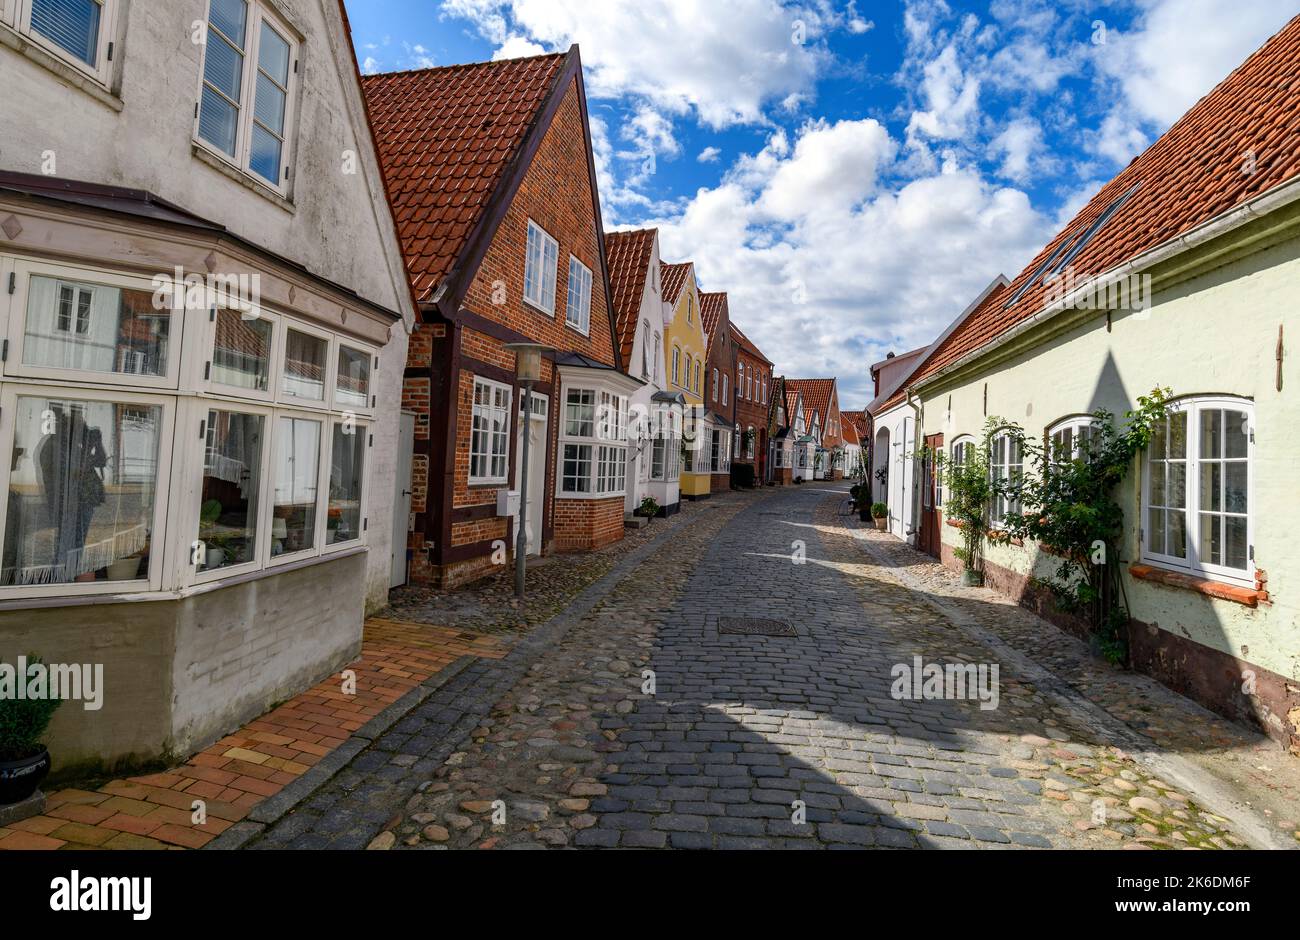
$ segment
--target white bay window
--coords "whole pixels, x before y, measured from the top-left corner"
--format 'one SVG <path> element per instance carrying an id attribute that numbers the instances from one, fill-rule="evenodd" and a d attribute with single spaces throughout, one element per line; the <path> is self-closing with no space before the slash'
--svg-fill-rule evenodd
<path id="1" fill-rule="evenodd" d="M 569 385 L 564 390 L 564 408 L 561 429 L 561 462 L 559 478 L 559 496 L 569 498 L 602 498 L 624 494 L 626 490 L 627 461 L 628 400 L 626 396 L 594 386 Z"/>

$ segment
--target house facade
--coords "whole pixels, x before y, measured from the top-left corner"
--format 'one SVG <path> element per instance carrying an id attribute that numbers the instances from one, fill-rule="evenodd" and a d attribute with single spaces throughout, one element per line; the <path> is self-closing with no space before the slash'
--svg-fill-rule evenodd
<path id="1" fill-rule="evenodd" d="M 1293 107 L 1300 76 L 1300 23 L 1296 18 L 1102 189 L 1005 290 L 987 298 L 909 380 L 908 394 L 918 405 L 918 437 L 953 455 L 968 441 L 979 445 L 993 416 L 1067 452 L 1086 455 L 1100 409 L 1122 417 L 1156 387 L 1173 392 L 1169 410 L 1116 493 L 1125 513 L 1119 572 L 1131 619 L 1127 631 L 1130 664 L 1224 715 L 1252 722 L 1300 754 L 1300 610 L 1290 589 L 1300 573 L 1300 555 L 1290 533 L 1300 453 L 1293 431 L 1300 423 L 1299 377 L 1285 328 L 1300 292 L 1300 152 L 1283 116 Z M 1034 576 L 1054 568 L 1055 556 L 1038 544 L 997 543 L 986 548 L 986 582 L 1069 625 L 1035 586 Z M 1028 470 L 1023 454 L 996 428 L 990 442 L 994 475 L 1006 479 Z M 932 478 L 923 476 L 922 525 L 938 516 Z M 940 524 L 942 558 L 951 564 L 958 533 Z M 989 524 L 996 531 L 1008 507 L 995 500 Z M 1267 157 L 1243 165 L 1243 148 Z"/>
<path id="2" fill-rule="evenodd" d="M 615 332 L 580 59 L 576 46 L 567 53 L 366 77 L 365 88 L 411 284 L 422 317 L 411 344 L 403 385 L 403 406 L 415 416 L 409 553 L 411 581 L 451 587 L 482 577 L 513 557 L 520 507 L 527 505 L 527 553 L 594 549 L 622 538 L 627 481 L 629 400 L 643 383 L 624 374 Z M 527 396 L 516 380 L 515 342 L 546 346 L 541 379 Z M 528 434 L 530 457 L 525 492 L 522 454 L 524 433 Z"/>
<path id="3" fill-rule="evenodd" d="M 680 480 L 680 496 L 689 500 L 707 499 L 711 492 L 712 422 L 706 411 L 704 396 L 704 374 L 707 350 L 701 307 L 701 297 L 692 262 L 660 265 L 664 299 L 669 311 L 665 329 L 665 363 L 670 392 L 680 393 L 684 401 L 685 418 L 683 423 Z"/>
<path id="4" fill-rule="evenodd" d="M 731 327 L 731 335 L 737 357 L 735 377 L 735 426 L 738 430 L 734 458 L 735 462 L 753 465 L 755 480 L 761 482 L 767 479 L 769 455 L 769 427 L 771 412 L 771 390 L 773 365 L 743 331 L 733 323 Z"/>
<path id="5" fill-rule="evenodd" d="M 786 382 L 789 386 L 799 391 L 809 414 L 809 430 L 815 438 L 815 447 L 813 459 L 813 479 L 824 480 L 838 480 L 844 477 L 844 456 L 842 422 L 838 401 L 838 392 L 836 378 L 823 379 L 793 379 Z"/>
<path id="6" fill-rule="evenodd" d="M 105 1 L 41 17 L 29 3 L 0 5 L 0 65 L 6 77 L 6 140 L 0 185 L 0 310 L 6 346 L 0 378 L 0 485 L 8 495 L 0 522 L 0 659 L 37 652 L 49 663 L 103 663 L 103 709 L 60 708 L 49 731 L 55 768 L 108 771 L 195 751 L 357 657 L 365 612 L 385 604 L 393 570 L 391 540 L 399 429 L 397 398 L 414 311 L 376 158 L 342 5 L 301 0 L 178 0 L 163 11 L 146 4 Z"/>
<path id="7" fill-rule="evenodd" d="M 705 369 L 705 397 L 706 419 L 709 426 L 708 453 L 711 493 L 727 493 L 731 486 L 731 463 L 735 454 L 738 431 L 736 421 L 737 398 L 724 379 L 735 372 L 738 348 L 732 337 L 728 294 L 721 292 L 701 294 L 701 306 L 707 350 Z"/>
<path id="8" fill-rule="evenodd" d="M 793 413 L 789 407 L 784 377 L 773 375 L 769 392 L 770 404 L 768 421 L 767 468 L 765 482 L 770 485 L 790 485 L 793 481 L 794 445 Z"/>
<path id="9" fill-rule="evenodd" d="M 686 397 L 669 386 L 664 355 L 664 332 L 669 312 L 663 300 L 658 230 L 646 230 L 606 233 L 605 238 L 620 350 L 626 373 L 643 383 L 631 397 L 628 455 L 628 483 L 625 510 L 630 513 L 638 510 L 646 498 L 654 499 L 661 515 L 672 515 L 680 509 L 681 433 Z"/>

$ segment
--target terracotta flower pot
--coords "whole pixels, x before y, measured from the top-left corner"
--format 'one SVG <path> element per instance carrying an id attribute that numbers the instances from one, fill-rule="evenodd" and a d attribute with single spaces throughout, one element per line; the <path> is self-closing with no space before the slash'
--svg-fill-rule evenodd
<path id="1" fill-rule="evenodd" d="M 874 519 L 875 527 L 880 531 L 887 531 L 888 523 L 888 517 L 879 517 Z"/>

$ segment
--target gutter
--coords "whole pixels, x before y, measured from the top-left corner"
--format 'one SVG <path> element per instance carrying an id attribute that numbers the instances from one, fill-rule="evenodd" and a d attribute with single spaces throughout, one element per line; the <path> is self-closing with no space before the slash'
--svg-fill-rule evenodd
<path id="1" fill-rule="evenodd" d="M 1150 267 L 1160 264 L 1300 200 L 1300 176 L 1270 190 L 1213 219 L 1139 255 L 1104 274 L 1085 282 L 1069 294 L 1001 334 L 988 343 L 958 359 L 918 383 L 915 388 L 924 388 L 1017 339 L 1025 333 L 1063 313 L 1073 309 L 1073 305 L 1083 294 L 1097 291 Z"/>

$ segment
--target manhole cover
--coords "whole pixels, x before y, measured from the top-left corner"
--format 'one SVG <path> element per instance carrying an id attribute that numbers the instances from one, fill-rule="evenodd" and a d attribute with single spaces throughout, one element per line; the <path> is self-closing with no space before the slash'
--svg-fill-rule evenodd
<path id="1" fill-rule="evenodd" d="M 770 619 L 722 617 L 719 620 L 719 633 L 728 634 L 793 637 L 798 635 L 796 630 L 788 622 Z"/>

